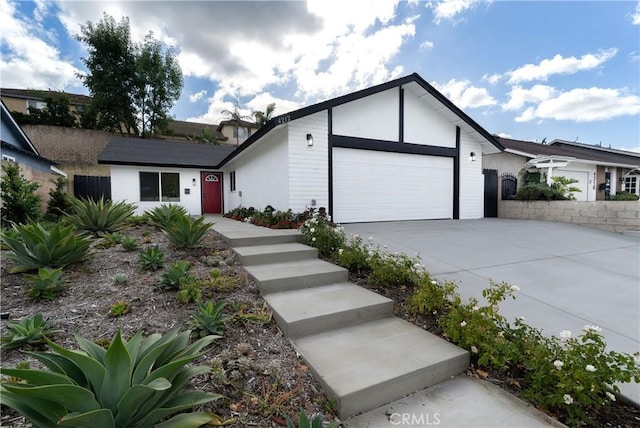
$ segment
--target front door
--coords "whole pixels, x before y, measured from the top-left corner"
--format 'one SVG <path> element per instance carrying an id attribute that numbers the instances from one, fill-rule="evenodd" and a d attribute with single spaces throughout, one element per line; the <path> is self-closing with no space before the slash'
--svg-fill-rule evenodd
<path id="1" fill-rule="evenodd" d="M 203 210 L 203 214 L 222 214 L 222 173 L 201 172 Z"/>

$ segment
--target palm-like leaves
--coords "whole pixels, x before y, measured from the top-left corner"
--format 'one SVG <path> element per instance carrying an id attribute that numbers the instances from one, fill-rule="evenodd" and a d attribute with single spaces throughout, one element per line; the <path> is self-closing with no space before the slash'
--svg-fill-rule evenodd
<path id="1" fill-rule="evenodd" d="M 101 198 L 98 202 L 88 199 L 82 199 L 72 198 L 70 201 L 74 211 L 66 217 L 67 221 L 79 230 L 83 230 L 93 232 L 113 232 L 121 229 L 126 226 L 127 219 L 132 216 L 136 207 L 123 201 L 115 203 L 111 201 L 106 202 Z"/>
<path id="2" fill-rule="evenodd" d="M 153 224 L 155 224 L 157 227 L 164 228 L 168 225 L 174 222 L 177 218 L 181 217 L 188 216 L 188 211 L 183 206 L 174 204 L 162 204 L 162 205 L 151 210 L 146 212 L 147 215 Z"/>
<path id="3" fill-rule="evenodd" d="M 255 111 L 251 114 L 255 117 L 255 122 L 257 125 L 264 126 L 273 116 L 276 106 L 275 102 L 270 104 L 268 104 L 265 111 Z"/>
<path id="4" fill-rule="evenodd" d="M 11 250 L 5 257 L 18 265 L 11 269 L 11 273 L 25 272 L 44 267 L 61 267 L 81 261 L 86 257 L 91 241 L 88 237 L 77 235 L 72 225 L 64 227 L 57 224 L 46 230 L 40 223 L 30 222 L 24 225 L 13 225 L 13 234 L 0 234 L 3 244 Z"/>
<path id="5" fill-rule="evenodd" d="M 163 229 L 163 233 L 167 236 L 170 241 L 176 245 L 185 248 L 191 248 L 197 245 L 211 227 L 212 227 L 212 223 L 205 223 L 205 217 L 200 217 L 197 219 L 192 219 L 187 216 L 182 216 L 177 218 Z"/>
<path id="6" fill-rule="evenodd" d="M 188 346 L 189 332 L 179 332 L 177 326 L 164 335 L 154 334 L 144 340 L 139 332 L 128 341 L 124 340 L 118 332 L 107 350 L 77 335 L 76 340 L 83 352 L 68 350 L 48 341 L 54 353 L 29 353 L 47 367 L 49 371 L 30 369 L 16 369 L 0 368 L 0 373 L 22 379 L 27 383 L 3 384 L 0 388 L 0 403 L 10 407 L 27 417 L 36 428 L 60 425 L 76 427 L 149 427 L 161 420 L 183 410 L 218 399 L 221 395 L 196 391 L 181 392 L 186 383 L 194 376 L 208 372 L 209 368 L 201 366 L 184 367 L 201 355 L 201 350 L 219 336 L 207 336 Z M 212 419 L 208 414 L 196 413 L 180 414 L 156 426 L 198 427 Z"/>
<path id="7" fill-rule="evenodd" d="M 222 301 L 215 303 L 212 300 L 207 302 L 197 302 L 197 310 L 188 311 L 192 318 L 190 326 L 194 331 L 197 334 L 201 337 L 205 336 L 209 334 L 222 335 L 225 324 L 231 317 L 222 313 L 223 310 L 226 305 L 226 302 Z"/>

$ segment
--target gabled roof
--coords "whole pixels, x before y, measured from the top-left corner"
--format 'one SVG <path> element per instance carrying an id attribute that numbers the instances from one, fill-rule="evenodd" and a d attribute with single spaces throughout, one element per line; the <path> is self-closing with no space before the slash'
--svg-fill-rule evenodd
<path id="1" fill-rule="evenodd" d="M 98 164 L 127 165 L 134 165 L 164 167 L 196 168 L 209 169 L 214 168 L 237 147 L 233 146 L 205 144 L 152 139 L 143 139 L 124 137 L 117 137 L 111 139 L 98 157 Z"/>
<path id="2" fill-rule="evenodd" d="M 218 125 L 175 120 L 170 120 L 168 124 L 168 128 L 172 135 L 179 136 L 190 137 L 202 135 L 205 130 L 214 139 L 224 141 L 228 139 L 217 130 Z"/>
<path id="3" fill-rule="evenodd" d="M 67 96 L 71 104 L 80 104 L 85 105 L 91 103 L 92 99 L 91 97 L 85 95 L 68 93 L 61 91 L 26 89 L 0 88 L 0 95 L 2 96 L 25 99 L 38 100 L 42 101 L 46 97 L 51 97 L 55 98 L 62 95 Z"/>
<path id="4" fill-rule="evenodd" d="M 28 153 L 36 156 L 41 157 L 38 151 L 31 141 L 10 113 L 4 102 L 1 102 L 1 115 L 2 121 L 8 128 L 15 138 L 19 140 L 22 143 L 20 147 L 14 145 L 9 142 L 5 135 L 2 135 L 2 141 L 3 145 L 11 146 L 18 149 L 24 153 Z"/>
<path id="5" fill-rule="evenodd" d="M 504 149 L 498 140 L 454 104 L 419 75 L 416 73 L 378 85 L 351 93 L 274 117 L 265 125 L 247 139 L 244 143 L 239 146 L 237 150 L 224 159 L 221 165 L 224 165 L 279 125 L 337 106 L 391 89 L 412 83 L 416 83 L 423 89 L 430 94 L 464 122 L 477 132 L 494 146 L 500 150 Z"/>
<path id="6" fill-rule="evenodd" d="M 613 151 L 612 149 L 600 150 L 600 147 L 574 143 L 570 144 L 556 144 L 561 140 L 554 140 L 553 144 L 543 144 L 534 142 L 496 137 L 505 148 L 505 151 L 531 158 L 543 156 L 558 156 L 571 157 L 577 160 L 582 160 L 606 164 L 629 165 L 640 165 L 640 154 L 618 150 Z"/>
<path id="7" fill-rule="evenodd" d="M 251 122 L 243 120 L 235 121 L 237 120 L 222 120 L 218 125 L 216 130 L 221 131 L 223 127 L 227 125 L 232 126 L 239 126 L 245 128 L 252 128 L 256 129 L 260 127 L 260 125 L 253 122 Z"/>

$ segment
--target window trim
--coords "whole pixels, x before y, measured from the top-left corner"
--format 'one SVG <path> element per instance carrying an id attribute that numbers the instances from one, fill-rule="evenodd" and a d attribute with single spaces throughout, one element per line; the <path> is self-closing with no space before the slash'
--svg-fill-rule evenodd
<path id="1" fill-rule="evenodd" d="M 236 185 L 236 171 L 234 170 L 229 173 L 230 189 L 231 192 L 235 192 L 237 190 Z"/>
<path id="2" fill-rule="evenodd" d="M 638 185 L 639 183 L 638 176 L 634 175 L 629 175 L 625 177 L 624 178 L 623 183 L 624 191 L 635 194 L 638 194 Z"/>

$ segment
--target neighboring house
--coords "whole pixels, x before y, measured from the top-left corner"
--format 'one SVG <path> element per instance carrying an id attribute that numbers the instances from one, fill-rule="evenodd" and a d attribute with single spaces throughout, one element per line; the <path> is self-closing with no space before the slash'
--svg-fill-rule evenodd
<path id="1" fill-rule="evenodd" d="M 203 201 L 206 191 L 199 193 L 207 180 L 223 183 L 223 204 L 218 212 L 241 206 L 263 208 L 268 204 L 280 210 L 302 211 L 309 207 L 326 207 L 337 222 L 354 222 L 421 219 L 458 219 L 481 218 L 484 212 L 484 185 L 482 155 L 501 152 L 502 147 L 496 139 L 418 75 L 408 76 L 275 117 L 237 148 L 211 145 L 175 146 L 162 155 L 152 143 L 136 140 L 127 145 L 117 138 L 111 141 L 99 158 L 100 163 L 111 165 L 113 199 L 138 203 L 171 201 L 177 197 L 175 191 L 164 194 L 162 187 L 165 172 L 179 175 L 165 178 L 179 184 L 181 204 L 187 206 L 191 215 L 211 212 Z M 192 153 L 194 159 L 185 161 L 186 153 Z M 155 176 L 148 176 L 143 172 L 154 172 Z M 145 201 L 150 194 L 154 201 Z"/>
<path id="2" fill-rule="evenodd" d="M 46 202 L 48 197 L 48 191 L 54 186 L 49 180 L 59 176 L 67 176 L 64 172 L 54 166 L 54 162 L 42 157 L 27 135 L 23 131 L 11 115 L 5 103 L 1 101 L 1 126 L 0 130 L 1 142 L 1 152 L 2 162 L 15 162 L 20 165 L 22 173 L 28 180 L 36 181 L 41 185 L 37 192 L 42 198 L 43 202 Z"/>
<path id="3" fill-rule="evenodd" d="M 220 122 L 216 130 L 231 144 L 239 145 L 243 143 L 261 127 L 257 123 L 240 120 L 238 121 L 234 120 L 225 120 Z"/>
<path id="4" fill-rule="evenodd" d="M 236 145 L 235 140 L 232 141 L 218 130 L 218 125 L 214 125 L 201 123 L 173 120 L 169 120 L 168 127 L 167 138 L 174 140 L 187 140 L 199 142 L 207 142 L 217 144 L 231 144 Z"/>
<path id="5" fill-rule="evenodd" d="M 17 112 L 25 114 L 29 113 L 29 107 L 37 109 L 45 109 L 47 106 L 45 98 L 50 97 L 54 99 L 61 96 L 66 96 L 69 101 L 69 108 L 71 112 L 81 112 L 91 104 L 91 97 L 84 95 L 67 93 L 58 91 L 44 90 L 0 88 L 0 97 L 10 111 Z"/>
<path id="6" fill-rule="evenodd" d="M 203 144 L 163 140 L 117 137 L 111 139 L 98 158 L 98 163 L 109 165 L 111 170 L 111 191 L 113 200 L 123 200 L 135 203 L 138 207 L 138 214 L 162 204 L 174 203 L 184 206 L 191 214 L 212 213 L 223 213 L 222 172 L 215 167 L 236 148 L 232 146 Z"/>
<path id="7" fill-rule="evenodd" d="M 484 168 L 497 170 L 499 175 L 503 177 L 503 187 L 507 181 L 518 179 L 520 172 L 524 169 L 533 172 L 543 172 L 548 183 L 552 176 L 560 176 L 577 180 L 572 186 L 578 187 L 581 191 L 572 194 L 579 201 L 589 201 L 604 200 L 620 191 L 625 190 L 638 194 L 638 174 L 640 174 L 640 154 L 636 153 L 559 140 L 555 140 L 547 144 L 496 137 L 505 149 L 503 153 L 484 155 Z M 505 197 L 510 195 L 503 193 Z M 519 182 L 518 187 L 523 183 Z"/>

